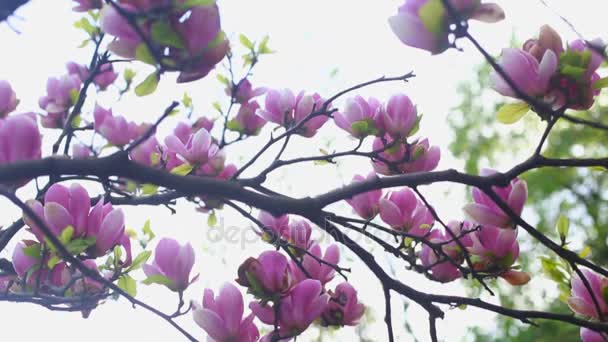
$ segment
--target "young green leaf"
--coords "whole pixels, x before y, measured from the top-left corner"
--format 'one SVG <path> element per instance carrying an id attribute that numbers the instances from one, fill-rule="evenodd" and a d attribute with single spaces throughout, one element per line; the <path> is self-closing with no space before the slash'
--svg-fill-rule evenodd
<path id="1" fill-rule="evenodd" d="M 170 172 L 170 173 L 175 174 L 181 176 L 185 176 L 191 173 L 194 167 L 194 166 L 188 163 L 186 163 L 179 166 L 173 168 Z"/>
<path id="2" fill-rule="evenodd" d="M 151 275 L 143 281 L 141 282 L 145 284 L 145 285 L 158 284 L 168 286 L 172 286 L 174 282 L 170 279 L 162 275 Z"/>
<path id="3" fill-rule="evenodd" d="M 569 220 L 566 216 L 562 215 L 560 215 L 557 221 L 557 223 L 556 228 L 562 242 L 562 243 L 565 242 L 569 229 Z"/>
<path id="4" fill-rule="evenodd" d="M 159 75 L 155 72 L 151 73 L 146 79 L 135 88 L 135 91 L 136 95 L 141 97 L 149 95 L 153 93 L 156 89 L 158 85 L 159 79 Z"/>
<path id="5" fill-rule="evenodd" d="M 184 43 L 180 35 L 172 29 L 168 22 L 160 21 L 155 21 L 151 28 L 151 36 L 154 41 L 161 44 L 181 49 L 185 47 Z"/>
<path id="6" fill-rule="evenodd" d="M 244 34 L 240 34 L 239 36 L 239 40 L 243 46 L 253 51 L 254 45 Z"/>
<path id="7" fill-rule="evenodd" d="M 497 113 L 497 120 L 504 124 L 512 124 L 518 121 L 530 110 L 530 106 L 524 102 L 518 102 L 520 103 L 506 104 L 501 107 Z"/>
<path id="8" fill-rule="evenodd" d="M 135 280 L 129 275 L 125 274 L 122 274 L 118 280 L 118 287 L 124 291 L 128 294 L 133 297 L 135 297 L 137 293 L 137 288 L 136 290 L 137 285 Z"/>

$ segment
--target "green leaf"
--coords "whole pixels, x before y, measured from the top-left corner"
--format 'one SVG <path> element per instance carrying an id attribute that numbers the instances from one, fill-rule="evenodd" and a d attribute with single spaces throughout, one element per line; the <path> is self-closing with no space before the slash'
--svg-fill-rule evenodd
<path id="1" fill-rule="evenodd" d="M 580 80 L 585 74 L 587 70 L 586 68 L 570 65 L 565 65 L 560 68 L 560 72 L 561 74 L 569 77 L 576 80 Z"/>
<path id="2" fill-rule="evenodd" d="M 496 115 L 498 121 L 504 124 L 512 124 L 518 121 L 530 110 L 530 106 L 527 103 L 521 102 L 517 103 L 503 105 L 498 111 Z"/>
<path id="3" fill-rule="evenodd" d="M 239 40 L 242 45 L 247 48 L 251 50 L 255 49 L 254 48 L 254 44 L 243 34 L 240 34 L 239 36 Z"/>
<path id="4" fill-rule="evenodd" d="M 150 220 L 147 220 L 142 229 L 143 233 L 148 236 L 148 242 L 152 241 L 155 237 L 155 235 L 151 228 L 151 225 Z"/>
<path id="5" fill-rule="evenodd" d="M 234 119 L 227 122 L 226 127 L 229 130 L 239 132 L 243 132 L 244 130 L 244 129 L 240 123 Z"/>
<path id="6" fill-rule="evenodd" d="M 78 21 L 74 23 L 74 27 L 80 29 L 84 30 L 90 36 L 95 36 L 98 31 L 97 27 L 96 27 L 92 24 L 91 24 L 87 18 L 83 17 Z"/>
<path id="7" fill-rule="evenodd" d="M 47 262 L 47 267 L 50 269 L 54 268 L 61 260 L 57 255 L 53 255 Z"/>
<path id="8" fill-rule="evenodd" d="M 192 100 L 192 99 L 187 92 L 184 92 L 184 94 L 182 100 L 182 104 L 187 108 L 192 108 L 193 105 Z"/>
<path id="9" fill-rule="evenodd" d="M 74 117 L 71 124 L 72 124 L 72 128 L 78 128 L 80 125 L 82 121 L 82 119 L 80 115 L 78 115 Z"/>
<path id="10" fill-rule="evenodd" d="M 78 44 L 78 48 L 83 48 L 87 46 L 91 41 L 92 40 L 88 38 L 84 40 L 83 40 L 79 46 Z"/>
<path id="11" fill-rule="evenodd" d="M 81 238 L 75 239 L 67 244 L 65 245 L 66 249 L 71 253 L 76 255 L 81 253 L 85 251 L 96 243 L 96 238 L 94 237 L 89 237 L 87 238 Z"/>
<path id="12" fill-rule="evenodd" d="M 209 6 L 215 4 L 216 0 L 187 0 L 180 4 L 179 1 L 176 1 L 176 5 L 181 9 L 190 9 L 191 7 L 198 6 Z"/>
<path id="13" fill-rule="evenodd" d="M 216 78 L 223 84 L 226 86 L 229 86 L 230 82 L 226 77 L 220 74 L 217 74 Z"/>
<path id="14" fill-rule="evenodd" d="M 120 246 L 115 246 L 113 250 L 114 261 L 115 260 L 117 262 L 121 259 L 122 255 L 122 250 Z"/>
<path id="15" fill-rule="evenodd" d="M 151 251 L 143 251 L 136 256 L 131 265 L 127 270 L 127 272 L 128 272 L 139 269 L 150 257 L 152 253 Z"/>
<path id="16" fill-rule="evenodd" d="M 175 174 L 181 176 L 185 176 L 191 173 L 194 167 L 194 166 L 188 163 L 186 163 L 179 166 L 173 168 L 170 172 L 170 173 Z"/>
<path id="17" fill-rule="evenodd" d="M 370 126 L 368 122 L 363 120 L 361 121 L 357 121 L 351 124 L 351 128 L 354 133 L 359 136 L 362 136 L 369 135 L 370 130 Z"/>
<path id="18" fill-rule="evenodd" d="M 158 190 L 158 186 L 153 184 L 143 184 L 141 190 L 142 188 L 142 193 L 145 195 L 151 195 L 156 194 Z"/>
<path id="19" fill-rule="evenodd" d="M 170 279 L 162 275 L 151 275 L 143 281 L 141 282 L 146 285 L 157 284 L 164 285 L 170 287 L 173 285 L 173 281 Z"/>
<path id="20" fill-rule="evenodd" d="M 412 128 L 408 134 L 408 137 L 410 137 L 414 135 L 419 131 L 420 127 L 420 123 L 422 119 L 423 115 L 421 114 L 419 115 L 418 115 L 414 124 Z"/>
<path id="21" fill-rule="evenodd" d="M 222 106 L 218 103 L 220 102 L 214 102 L 212 105 L 214 109 L 216 109 L 219 113 L 223 113 L 221 107 Z"/>
<path id="22" fill-rule="evenodd" d="M 22 249 L 22 253 L 26 255 L 27 256 L 34 258 L 40 258 L 42 253 L 41 246 L 41 245 L 37 243 L 23 248 Z"/>
<path id="23" fill-rule="evenodd" d="M 435 35 L 441 35 L 445 30 L 445 20 L 446 10 L 443 5 L 442 0 L 429 0 L 420 8 L 418 13 L 421 21 L 426 29 L 430 32 Z"/>
<path id="24" fill-rule="evenodd" d="M 162 21 L 155 21 L 151 28 L 151 36 L 154 41 L 160 44 L 181 49 L 185 48 L 184 42 L 179 34 L 175 32 L 168 22 Z"/>
<path id="25" fill-rule="evenodd" d="M 136 72 L 133 70 L 128 68 L 124 70 L 124 74 L 123 75 L 124 79 L 127 83 L 131 83 L 135 76 L 136 76 Z"/>
<path id="26" fill-rule="evenodd" d="M 65 245 L 65 244 L 69 243 L 74 233 L 74 229 L 73 226 L 70 225 L 65 228 L 62 231 L 59 237 L 60 242 Z"/>
<path id="27" fill-rule="evenodd" d="M 155 65 L 156 65 L 156 61 L 154 57 L 150 51 L 145 43 L 140 43 L 136 48 L 135 53 L 135 57 L 136 59 L 148 64 Z"/>
<path id="28" fill-rule="evenodd" d="M 260 43 L 258 49 L 258 54 L 270 54 L 275 52 L 268 47 L 269 36 L 265 36 Z M 337 68 L 333 70 L 336 70 L 337 72 Z"/>
<path id="29" fill-rule="evenodd" d="M 153 93 L 156 89 L 158 85 L 159 79 L 159 75 L 155 72 L 151 73 L 146 79 L 135 88 L 135 91 L 136 95 L 141 97 L 149 95 Z"/>
<path id="30" fill-rule="evenodd" d="M 217 217 L 214 210 L 209 214 L 207 222 L 208 226 L 213 227 L 217 224 Z"/>
<path id="31" fill-rule="evenodd" d="M 569 220 L 566 216 L 562 215 L 560 215 L 557 221 L 557 223 L 556 228 L 562 242 L 565 242 L 565 240 L 568 234 L 569 228 Z"/>
<path id="32" fill-rule="evenodd" d="M 588 246 L 584 246 L 584 247 L 580 253 L 579 252 L 579 256 L 582 258 L 585 258 L 591 254 L 591 248 Z"/>
<path id="33" fill-rule="evenodd" d="M 608 87 L 608 77 L 604 77 L 594 82 L 592 86 L 594 90 L 599 90 Z"/>
<path id="34" fill-rule="evenodd" d="M 118 280 L 118 287 L 124 291 L 128 294 L 133 297 L 135 297 L 137 293 L 137 288 L 136 290 L 137 285 L 135 280 L 130 276 L 125 274 L 122 274 Z"/>
<path id="35" fill-rule="evenodd" d="M 69 93 L 70 97 L 71 104 L 73 105 L 78 101 L 80 94 L 79 90 L 75 89 L 70 89 Z"/>

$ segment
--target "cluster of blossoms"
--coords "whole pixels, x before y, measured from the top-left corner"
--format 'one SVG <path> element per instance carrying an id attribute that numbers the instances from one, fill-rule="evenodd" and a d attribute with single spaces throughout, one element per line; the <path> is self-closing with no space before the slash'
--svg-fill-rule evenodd
<path id="1" fill-rule="evenodd" d="M 564 48 L 561 37 L 550 27 L 546 25 L 541 28 L 538 38 L 527 40 L 522 49 L 510 48 L 503 50 L 500 65 L 519 90 L 528 96 L 537 98 L 550 105 L 555 109 L 568 108 L 579 110 L 589 109 L 593 105 L 595 96 L 601 91 L 593 85 L 600 79 L 600 75 L 596 72 L 603 60 L 602 55 L 581 39 L 571 42 Z M 517 98 L 519 97 L 515 90 L 496 71 L 491 76 L 493 83 L 493 88 L 502 95 Z M 599 39 L 590 43 L 599 46 L 603 46 L 603 42 Z"/>
<path id="2" fill-rule="evenodd" d="M 206 76 L 224 57 L 229 49 L 229 43 L 220 27 L 219 7 L 214 3 L 203 5 L 182 0 L 175 1 L 158 0 L 150 1 L 121 0 L 117 2 L 118 9 L 108 4 L 101 9 L 101 29 L 106 33 L 116 38 L 108 47 L 115 54 L 125 58 L 134 58 L 153 65 L 162 64 L 164 69 L 179 71 L 178 82 L 190 82 Z M 79 8 L 84 9 L 91 9 L 100 7 L 97 2 L 88 2 Z M 137 23 L 137 29 L 133 28 L 132 23 Z"/>
<path id="3" fill-rule="evenodd" d="M 115 260 L 116 272 L 131 265 L 132 261 L 130 238 L 125 232 L 125 220 L 122 210 L 113 208 L 111 203 L 106 203 L 101 199 L 91 208 L 91 199 L 85 188 L 75 183 L 68 187 L 57 183 L 50 186 L 45 195 L 43 203 L 33 199 L 27 202 L 32 211 L 50 231 L 48 232 L 58 238 L 70 254 L 84 259 L 83 265 L 97 272 L 96 258 L 105 256 L 117 247 L 121 247 L 126 253 L 124 260 Z M 80 282 L 71 281 L 78 275 L 78 271 L 68 267 L 55 247 L 46 236 L 42 228 L 36 223 L 36 219 L 24 213 L 23 221 L 34 236 L 35 240 L 26 239 L 17 244 L 13 253 L 12 262 L 18 278 L 15 282 L 15 292 L 36 286 L 40 289 L 70 286 L 73 294 L 83 290 L 101 290 L 101 285 L 90 279 L 85 279 Z M 106 274 L 105 277 L 111 278 L 113 274 Z"/>
<path id="4" fill-rule="evenodd" d="M 500 276 L 513 285 L 519 285 L 527 283 L 529 276 L 512 268 L 519 255 L 516 226 L 505 212 L 491 199 L 478 188 L 472 190 L 474 202 L 465 206 L 464 210 L 471 221 L 451 221 L 444 227 L 434 227 L 435 219 L 431 210 L 421 201 L 410 188 L 403 189 L 391 192 L 383 197 L 382 190 L 375 190 L 356 195 L 347 201 L 357 215 L 369 222 L 379 215 L 381 220 L 397 232 L 410 239 L 422 242 L 419 258 L 423 265 L 429 269 L 433 279 L 443 282 L 452 281 L 462 276 L 459 266 L 465 261 L 465 253 L 469 254 L 474 271 L 492 276 Z M 524 181 L 515 178 L 507 187 L 494 187 L 493 189 L 515 214 L 520 215 L 527 197 L 527 187 Z M 363 176 L 354 176 L 353 183 L 365 180 Z M 496 171 L 484 170 L 481 175 L 489 175 Z M 370 180 L 378 176 L 371 172 L 366 178 Z"/>
<path id="5" fill-rule="evenodd" d="M 257 112 L 260 108 L 258 102 L 252 99 L 263 94 L 266 92 L 266 88 L 261 87 L 254 89 L 250 81 L 244 78 L 239 84 L 231 86 L 229 85 L 226 89 L 226 94 L 230 96 L 234 101 L 240 105 L 239 109 L 235 117 L 227 123 L 227 128 L 240 134 L 247 136 L 253 136 L 258 135 L 267 122 L 264 118 L 257 114 Z"/>
<path id="6" fill-rule="evenodd" d="M 209 289 L 205 290 L 202 305 L 195 303 L 193 313 L 195 321 L 205 330 L 214 341 L 222 342 L 233 341 L 256 341 L 259 337 L 258 329 L 252 322 L 256 316 L 262 323 L 272 326 L 276 324 L 278 329 L 263 337 L 263 341 L 278 340 L 289 340 L 299 335 L 314 323 L 324 326 L 355 326 L 364 314 L 365 307 L 357 300 L 357 291 L 348 283 L 344 282 L 336 286 L 333 290 L 327 288 L 327 284 L 334 278 L 340 257 L 338 246 L 331 244 L 323 253 L 320 245 L 310 238 L 311 228 L 309 222 L 302 220 L 291 221 L 287 215 L 276 217 L 262 211 L 259 215 L 259 220 L 263 225 L 263 232 L 259 232 L 267 241 L 270 236 L 286 240 L 297 259 L 290 260 L 278 251 L 265 251 L 256 258 L 250 257 L 239 267 L 237 283 L 247 289 L 256 299 L 248 305 L 252 313 L 243 318 L 244 308 L 242 295 L 236 287 L 226 283 L 222 288 L 218 297 L 214 298 L 213 291 Z"/>

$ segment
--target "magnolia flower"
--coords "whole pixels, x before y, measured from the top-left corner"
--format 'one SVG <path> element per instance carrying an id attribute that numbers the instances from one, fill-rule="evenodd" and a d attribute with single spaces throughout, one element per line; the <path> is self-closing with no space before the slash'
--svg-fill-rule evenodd
<path id="1" fill-rule="evenodd" d="M 72 145 L 72 157 L 75 159 L 84 159 L 88 158 L 92 156 L 92 152 L 90 148 L 83 144 L 79 143 Z"/>
<path id="2" fill-rule="evenodd" d="M 282 235 L 290 244 L 296 248 L 295 254 L 299 255 L 309 248 L 311 242 L 310 238 L 312 233 L 312 229 L 309 222 L 303 219 L 299 220 L 292 221 L 288 224 L 287 229 L 283 230 L 283 234 Z"/>
<path id="3" fill-rule="evenodd" d="M 403 138 L 407 138 L 414 127 L 418 119 L 417 110 L 407 95 L 395 95 L 390 98 L 386 107 L 381 110 L 379 114 L 379 122 L 383 132 L 384 131 L 395 139 Z"/>
<path id="4" fill-rule="evenodd" d="M 10 113 L 15 110 L 19 102 L 14 91 L 8 82 L 0 79 L 0 119 L 4 118 Z"/>
<path id="5" fill-rule="evenodd" d="M 240 285 L 248 288 L 251 293 L 258 298 L 263 299 L 273 298 L 278 295 L 282 295 L 291 289 L 293 282 L 292 276 L 289 271 L 287 258 L 279 252 L 273 251 L 265 251 L 256 258 L 251 257 L 244 261 L 239 267 L 236 282 Z"/>
<path id="6" fill-rule="evenodd" d="M 291 90 L 287 89 L 276 90 L 272 89 L 267 91 L 265 99 L 265 109 L 257 109 L 257 114 L 261 116 L 265 119 L 283 126 L 290 126 L 293 122 L 293 111 L 296 105 L 296 98 Z"/>
<path id="7" fill-rule="evenodd" d="M 482 271 L 508 271 L 510 267 L 517 259 L 519 255 L 519 246 L 517 240 L 517 230 L 513 229 L 505 229 L 489 226 L 481 226 L 479 230 L 470 234 L 472 245 L 467 248 L 472 257 L 475 269 Z"/>
<path id="8" fill-rule="evenodd" d="M 73 75 L 76 76 L 83 82 L 87 79 L 89 75 L 89 71 L 87 66 L 74 62 L 69 62 L 65 65 L 69 75 Z"/>
<path id="9" fill-rule="evenodd" d="M 340 259 L 340 251 L 337 245 L 333 244 L 328 247 L 323 255 L 322 254 L 320 245 L 318 243 L 314 243 L 303 256 L 300 264 L 292 260 L 289 265 L 292 274 L 296 282 L 300 282 L 309 277 L 301 270 L 301 266 L 306 270 L 310 278 L 318 280 L 323 286 L 334 278 L 336 270 L 332 265 L 337 267 Z M 322 264 L 319 260 L 326 261 Z M 308 254 L 309 252 L 312 256 Z"/>
<path id="10" fill-rule="evenodd" d="M 76 281 L 71 288 L 74 294 L 83 295 L 90 294 L 94 294 L 98 293 L 104 289 L 104 285 L 98 281 L 94 280 L 86 276 L 81 279 Z M 92 270 L 99 274 L 98 268 L 94 260 L 88 259 L 81 262 L 86 267 Z"/>
<path id="11" fill-rule="evenodd" d="M 502 228 L 512 228 L 515 224 L 511 218 L 487 195 L 481 189 L 475 188 L 471 191 L 474 202 L 467 204 L 463 209 L 466 215 L 472 220 L 480 224 L 495 226 Z M 507 187 L 493 187 L 494 191 L 500 199 L 507 204 L 516 215 L 521 215 L 525 203 L 527 199 L 527 183 L 515 177 Z M 480 175 L 488 176 L 497 172 L 490 169 L 483 169 Z"/>
<path id="12" fill-rule="evenodd" d="M 419 257 L 423 266 L 428 267 L 432 274 L 434 279 L 441 282 L 449 282 L 459 278 L 461 274 L 458 268 L 451 262 L 445 258 L 445 256 L 437 252 L 427 244 L 423 244 Z M 443 243 L 452 240 L 452 237 L 447 233 L 439 229 L 433 229 L 430 233 L 426 240 L 429 242 L 436 244 Z M 454 263 L 459 264 L 461 260 L 453 260 Z M 439 261 L 444 259 L 446 260 L 439 263 Z M 452 258 L 449 254 L 448 257 Z"/>
<path id="13" fill-rule="evenodd" d="M 196 165 L 200 165 L 204 164 L 218 152 L 218 146 L 214 144 L 208 131 L 204 129 L 200 129 L 199 131 L 191 135 L 185 143 L 179 139 L 179 137 L 175 135 L 170 135 L 165 138 L 165 143 L 169 151 L 174 153 L 181 158 L 191 164 Z"/>
<path id="14" fill-rule="evenodd" d="M 329 298 L 329 294 L 322 294 L 322 288 L 321 284 L 318 280 L 306 279 L 298 284 L 285 296 L 281 298 L 279 309 L 279 315 L 278 319 L 279 327 L 279 333 L 284 336 L 286 333 L 290 336 L 298 335 L 307 329 L 313 321 L 320 317 L 327 307 Z M 256 302 L 252 302 L 249 306 L 255 315 L 265 324 L 273 325 L 275 321 L 275 313 L 273 307 Z"/>
<path id="15" fill-rule="evenodd" d="M 108 49 L 117 55 L 126 58 L 135 58 L 136 50 L 141 41 L 141 37 L 137 33 L 129 24 L 127 20 L 120 15 L 113 6 L 107 6 L 103 7 L 100 13 L 100 24 L 101 30 L 117 38 L 108 45 Z M 119 6 L 127 11 L 135 12 L 136 8 L 130 4 L 121 3 Z"/>
<path id="16" fill-rule="evenodd" d="M 231 120 L 228 125 L 229 129 L 233 130 L 245 135 L 258 135 L 263 126 L 266 124 L 266 120 L 255 113 L 259 110 L 259 104 L 255 101 L 247 103 L 243 103 L 240 107 L 238 112 L 234 119 Z"/>
<path id="17" fill-rule="evenodd" d="M 391 175 L 403 173 L 425 172 L 434 170 L 437 166 L 441 155 L 439 147 L 429 145 L 428 139 L 413 142 L 412 144 L 403 144 L 399 143 L 395 144 L 390 136 L 385 137 L 386 145 L 381 138 L 376 138 L 373 143 L 373 151 L 382 151 L 378 153 L 382 159 L 372 161 L 372 166 L 376 172 L 385 175 Z"/>
<path id="18" fill-rule="evenodd" d="M 28 160 L 40 159 L 41 155 L 41 136 L 36 121 L 36 116 L 31 112 L 26 114 L 12 115 L 0 120 L 0 165 L 8 164 Z M 24 185 L 28 181 L 20 181 L 13 185 L 17 186 Z"/>
<path id="19" fill-rule="evenodd" d="M 90 10 L 96 9 L 100 9 L 102 8 L 103 4 L 102 0 L 72 0 L 75 1 L 78 5 L 73 8 L 74 11 L 79 12 L 86 12 Z"/>
<path id="20" fill-rule="evenodd" d="M 564 51 L 562 40 L 559 34 L 552 28 L 548 25 L 543 25 L 540 30 L 538 38 L 530 39 L 524 43 L 523 50 L 527 52 L 534 57 L 540 62 L 545 54 L 546 50 L 551 50 L 556 56 L 560 56 Z"/>
<path id="21" fill-rule="evenodd" d="M 109 85 L 113 84 L 118 77 L 118 73 L 115 72 L 112 63 L 105 63 L 100 66 L 98 75 L 94 77 L 93 81 L 101 90 L 105 90 Z"/>
<path id="22" fill-rule="evenodd" d="M 361 218 L 368 220 L 370 220 L 375 217 L 378 213 L 379 208 L 378 207 L 379 201 L 382 196 L 382 190 L 378 189 L 356 195 L 346 201 Z M 358 175 L 354 176 L 351 184 L 358 182 L 361 182 L 365 180 L 371 180 L 377 177 L 376 173 L 370 172 L 366 178 L 362 176 Z"/>
<path id="23" fill-rule="evenodd" d="M 195 256 L 194 250 L 190 244 L 180 245 L 176 240 L 168 238 L 162 238 L 159 242 L 155 249 L 155 256 L 152 264 L 144 264 L 143 267 L 144 272 L 149 278 L 153 278 L 159 276 L 167 278 L 168 282 L 161 282 L 171 290 L 176 292 L 180 292 L 186 289 L 196 278 L 190 280 L 190 273 L 194 264 Z"/>
<path id="24" fill-rule="evenodd" d="M 63 185 L 56 183 L 51 186 L 47 191 L 44 198 L 44 215 L 53 230 L 60 233 L 66 226 L 72 226 L 74 230 L 74 236 L 81 236 L 87 233 L 87 222 L 90 208 L 91 208 L 89 195 L 85 188 L 76 183 L 71 184 L 69 188 Z"/>
<path id="25" fill-rule="evenodd" d="M 369 135 L 379 135 L 381 132 L 382 125 L 379 118 L 381 105 L 377 99 L 370 97 L 367 101 L 360 96 L 355 96 L 357 97 L 347 99 L 344 111 L 334 113 L 334 120 L 336 125 L 348 132 L 355 138 L 363 138 Z"/>
<path id="26" fill-rule="evenodd" d="M 589 284 L 591 289 L 591 294 L 580 277 L 578 273 L 573 273 L 571 283 L 571 296 L 566 300 L 571 310 L 581 315 L 591 318 L 599 318 L 600 316 L 597 310 L 592 295 L 598 303 L 601 314 L 604 318 L 608 313 L 608 302 L 605 296 L 606 291 L 608 291 L 608 278 L 586 268 L 581 268 L 581 272 Z"/>
<path id="27" fill-rule="evenodd" d="M 344 282 L 338 285 L 334 291 L 329 290 L 330 299 L 326 308 L 322 315 L 321 319 L 324 326 L 353 326 L 357 325 L 365 312 L 365 306 L 358 301 L 357 292 L 350 283 Z"/>
<path id="28" fill-rule="evenodd" d="M 205 129 L 210 133 L 214 126 L 214 121 L 206 117 L 200 117 L 200 118 L 196 120 L 192 126 L 192 130 L 193 132 L 197 132 L 201 129 Z"/>
<path id="29" fill-rule="evenodd" d="M 283 215 L 276 217 L 269 213 L 264 211 L 260 211 L 258 215 L 258 221 L 268 230 L 272 231 L 276 234 L 275 238 L 284 236 L 285 232 L 289 229 L 289 220 L 290 220 L 288 215 Z"/>
<path id="30" fill-rule="evenodd" d="M 20 278 L 24 278 L 27 272 L 35 265 L 39 264 L 41 262 L 38 258 L 26 255 L 23 251 L 23 249 L 34 244 L 25 240 L 21 242 L 17 243 L 13 251 L 12 260 L 12 264 L 15 271 Z"/>
<path id="31" fill-rule="evenodd" d="M 322 108 L 325 101 L 319 94 L 315 93 L 311 95 L 305 95 L 303 91 L 299 93 L 296 99 L 296 104 L 294 110 L 294 120 L 296 125 L 301 122 L 306 118 L 313 113 L 313 109 L 318 110 Z M 310 138 L 316 134 L 317 130 L 321 127 L 328 121 L 329 117 L 325 115 L 315 115 L 314 117 L 310 118 L 297 130 L 297 134 Z"/>
<path id="32" fill-rule="evenodd" d="M 104 204 L 103 197 L 95 205 L 88 216 L 87 227 L 87 236 L 96 238 L 95 242 L 94 251 L 96 256 L 102 256 L 119 244 L 124 244 L 122 240 L 125 232 L 125 223 L 124 214 L 121 209 L 114 209 L 111 203 Z M 130 247 L 126 249 L 130 254 Z M 126 263 L 131 263 L 128 259 Z"/>
<path id="33" fill-rule="evenodd" d="M 541 60 L 537 60 L 533 55 L 523 50 L 511 48 L 507 48 L 502 50 L 502 55 L 499 64 L 504 71 L 514 83 L 517 88 L 526 95 L 537 97 L 546 95 L 548 92 L 551 78 L 558 69 L 558 57 L 552 49 L 546 49 Z M 517 98 L 519 97 L 515 91 L 500 74 L 493 70 L 490 76 L 493 88 L 502 95 Z"/>
<path id="34" fill-rule="evenodd" d="M 233 285 L 229 283 L 225 283 L 222 287 L 218 296 L 214 296 L 212 289 L 205 289 L 202 304 L 203 305 L 193 302 L 193 317 L 195 322 L 209 334 L 208 341 L 217 342 L 254 342 L 258 340 L 259 336 L 259 332 L 253 322 L 254 317 L 253 313 L 243 318 L 244 309 L 244 305 L 242 296 L 239 290 Z"/>
<path id="35" fill-rule="evenodd" d="M 449 14 L 440 1 L 426 0 L 406 0 L 404 4 L 398 9 L 398 14 L 389 18 L 389 24 L 392 30 L 404 44 L 417 48 L 426 50 L 434 54 L 438 54 L 450 47 L 449 37 L 450 31 L 449 24 L 455 19 L 451 19 Z M 482 3 L 478 0 L 450 0 L 451 4 L 461 20 L 465 21 L 469 19 L 474 19 L 489 23 L 493 23 L 504 19 L 504 12 L 498 5 L 491 3 Z M 421 14 L 424 10 L 425 16 Z M 435 12 L 428 12 L 434 10 Z"/>
<path id="36" fill-rule="evenodd" d="M 111 109 L 107 110 L 100 106 L 96 105 L 94 113 L 95 125 L 95 131 L 99 133 L 113 145 L 122 146 L 127 144 L 138 137 L 140 134 L 140 127 L 133 122 L 127 122 L 125 118 L 121 116 L 113 116 Z"/>
<path id="37" fill-rule="evenodd" d="M 433 216 L 429 209 L 420 201 L 416 197 L 413 191 L 407 187 L 401 190 L 392 192 L 389 196 L 379 200 L 379 210 L 381 219 L 394 229 L 407 232 L 412 235 L 423 236 L 428 233 L 434 222 Z"/>
<path id="38" fill-rule="evenodd" d="M 129 154 L 130 158 L 134 161 L 141 164 L 149 166 L 157 166 L 160 161 L 160 147 L 158 142 L 155 136 L 152 136 L 134 148 Z"/>
<path id="39" fill-rule="evenodd" d="M 580 330 L 580 337 L 582 341 L 583 342 L 605 342 L 608 338 L 608 334 L 604 333 L 597 332 L 593 330 L 587 328 L 581 327 Z"/>
<path id="40" fill-rule="evenodd" d="M 68 109 L 74 104 L 75 98 L 78 94 L 81 86 L 81 81 L 79 77 L 75 75 L 65 75 L 60 78 L 49 78 L 46 86 L 47 94 L 39 99 L 39 106 L 48 113 L 42 119 L 42 125 L 46 128 L 63 128 Z"/>
<path id="41" fill-rule="evenodd" d="M 230 85 L 226 87 L 225 91 L 228 96 L 234 97 L 237 103 L 239 103 L 243 105 L 248 103 L 252 98 L 262 95 L 266 92 L 266 88 L 260 87 L 254 89 L 251 83 L 248 79 L 243 79 L 236 88 L 236 92 L 237 93 L 233 94 L 234 87 Z"/>

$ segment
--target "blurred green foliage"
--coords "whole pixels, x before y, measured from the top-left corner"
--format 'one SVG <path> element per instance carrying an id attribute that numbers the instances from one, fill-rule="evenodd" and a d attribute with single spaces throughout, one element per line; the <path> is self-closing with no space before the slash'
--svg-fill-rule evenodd
<path id="1" fill-rule="evenodd" d="M 570 229 L 566 239 L 567 247 L 579 252 L 589 245 L 591 252 L 587 257 L 602 265 L 608 265 L 608 212 L 606 208 L 606 186 L 608 175 L 606 171 L 581 168 L 544 168 L 527 172 L 522 176 L 528 183 L 529 197 L 523 217 L 559 244 L 560 239 L 555 225 L 562 214 L 570 220 Z M 487 64 L 477 68 L 473 80 L 460 84 L 458 91 L 462 100 L 450 115 L 449 121 L 453 134 L 450 150 L 455 157 L 463 161 L 465 172 L 477 174 L 482 167 L 489 167 L 504 171 L 532 155 L 546 124 L 531 112 L 515 125 L 504 125 L 496 122 L 496 112 L 508 99 L 501 97 L 490 88 L 490 68 Z M 564 295 L 569 292 L 569 273 L 565 278 L 560 275 L 568 267 L 559 269 L 561 262 L 521 229 L 519 237 L 521 251 L 519 264 L 535 278 L 542 277 L 545 281 L 532 280 L 535 285 L 530 284 L 521 288 L 505 286 L 498 281 L 494 285 L 499 286 L 501 305 L 523 309 L 541 309 L 563 313 L 571 313 L 563 301 Z M 556 158 L 607 157 L 608 132 L 573 124 L 560 120 L 553 130 L 543 150 L 543 155 Z M 484 331 L 474 327 L 468 340 L 483 341 L 579 341 L 579 328 L 556 322 L 539 321 L 540 327 L 526 325 L 512 319 L 499 317 L 495 331 Z M 578 117 L 601 122 L 608 122 L 608 97 L 604 91 L 591 110 L 569 113 Z M 471 284 L 471 294 L 477 294 L 482 290 Z"/>

